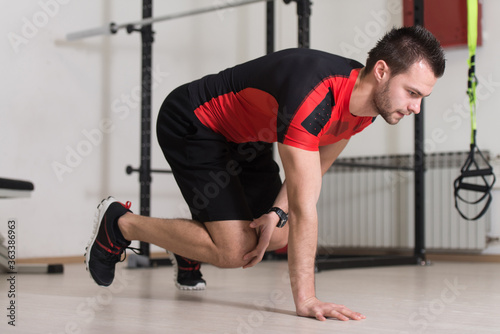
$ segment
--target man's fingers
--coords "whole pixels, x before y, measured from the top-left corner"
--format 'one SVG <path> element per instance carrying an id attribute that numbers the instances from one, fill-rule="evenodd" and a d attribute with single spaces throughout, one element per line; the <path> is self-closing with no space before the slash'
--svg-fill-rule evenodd
<path id="1" fill-rule="evenodd" d="M 273 230 L 271 229 L 261 228 L 263 229 L 257 230 L 258 239 L 258 243 L 256 247 L 251 251 L 243 256 L 243 261 L 250 261 L 242 268 L 248 268 L 256 264 L 261 261 L 268 246 L 272 235 Z M 252 228 L 257 228 L 261 226 L 265 226 L 265 220 L 261 219 L 258 219 L 253 221 L 248 225 Z"/>
<path id="2" fill-rule="evenodd" d="M 255 250 L 251 252 L 246 254 L 243 258 L 244 261 L 251 260 L 251 261 L 246 264 L 243 268 L 248 268 L 253 266 L 262 260 L 264 253 L 264 251 L 257 249 L 255 249 Z"/>
<path id="3" fill-rule="evenodd" d="M 248 225 L 252 228 L 256 228 L 260 225 L 255 221 L 253 221 Z"/>
<path id="4" fill-rule="evenodd" d="M 344 315 L 340 312 L 334 309 L 326 310 L 323 309 L 318 311 L 315 314 L 315 318 L 320 321 L 324 321 L 328 318 L 335 318 L 342 321 L 348 321 L 349 319 L 350 318 Z"/>
<path id="5" fill-rule="evenodd" d="M 323 321 L 329 318 L 333 318 L 337 319 L 341 321 L 347 321 L 351 319 L 354 320 L 361 320 L 366 318 L 365 316 L 357 312 L 351 310 L 342 305 L 333 305 L 327 305 L 329 306 L 323 305 L 317 309 L 313 311 L 314 317 L 318 320 Z"/>
<path id="6" fill-rule="evenodd" d="M 258 244 L 256 248 L 248 253 L 244 255 L 243 260 L 248 260 L 254 257 L 256 257 L 260 254 L 262 253 L 262 257 L 265 250 L 265 248 L 259 244 Z"/>
<path id="7" fill-rule="evenodd" d="M 249 268 L 253 266 L 259 262 L 260 262 L 261 258 L 257 257 L 254 257 L 251 261 L 244 266 L 243 265 L 243 269 Z"/>
<path id="8" fill-rule="evenodd" d="M 327 318 L 335 318 L 342 321 L 355 320 L 361 320 L 366 318 L 365 316 L 357 312 L 351 310 L 343 305 L 328 303 L 320 302 L 317 298 L 313 297 L 305 301 L 301 305 L 297 305 L 297 315 L 302 316 L 314 317 L 318 320 L 323 321 Z"/>
<path id="9" fill-rule="evenodd" d="M 250 259 L 253 257 L 259 257 L 258 262 L 261 260 L 264 254 L 268 244 L 269 243 L 265 244 L 260 239 L 259 242 L 256 247 L 255 249 L 248 253 L 243 256 L 243 260 L 245 260 L 245 261 Z"/>
<path id="10" fill-rule="evenodd" d="M 335 318 L 342 321 L 348 321 L 349 319 L 350 318 L 346 316 L 340 312 L 335 310 L 331 312 L 331 317 Z"/>
<path id="11" fill-rule="evenodd" d="M 351 319 L 356 320 L 361 320 L 366 318 L 365 316 L 361 314 L 356 312 L 352 312 L 352 313 L 353 314 L 349 315 Z"/>
<path id="12" fill-rule="evenodd" d="M 252 251 L 244 255 L 243 259 L 244 261 L 249 260 L 256 256 L 255 252 L 257 251 L 255 250 Z"/>
<path id="13" fill-rule="evenodd" d="M 358 320 L 365 319 L 366 317 L 360 313 L 352 311 L 344 306 L 341 306 L 341 308 L 337 310 L 339 313 L 349 318 L 354 320 Z"/>
<path id="14" fill-rule="evenodd" d="M 320 321 L 324 321 L 327 319 L 323 316 L 322 312 L 318 311 L 317 313 L 316 311 L 315 318 Z"/>
<path id="15" fill-rule="evenodd" d="M 332 310 L 331 313 L 330 317 L 336 318 L 343 321 L 346 321 L 350 319 L 355 320 L 361 320 L 366 318 L 366 317 L 359 313 L 352 311 L 351 310 L 347 308 L 342 306 L 342 307 Z"/>
<path id="16" fill-rule="evenodd" d="M 244 264 L 243 269 L 249 268 L 254 266 L 255 264 L 255 262 L 254 264 L 255 260 L 253 260 L 251 261 L 245 265 Z"/>
<path id="17" fill-rule="evenodd" d="M 260 219 L 256 219 L 254 220 L 248 225 L 252 228 L 256 228 L 260 226 L 264 225 L 265 221 L 266 220 Z"/>

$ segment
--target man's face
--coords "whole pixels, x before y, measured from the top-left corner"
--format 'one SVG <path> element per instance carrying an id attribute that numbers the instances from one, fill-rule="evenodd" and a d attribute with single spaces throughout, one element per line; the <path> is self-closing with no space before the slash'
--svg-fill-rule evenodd
<path id="1" fill-rule="evenodd" d="M 396 124 L 405 116 L 419 113 L 422 99 L 430 94 L 437 80 L 429 66 L 425 62 L 421 61 L 411 65 L 407 72 L 399 74 L 394 77 L 390 76 L 385 80 L 381 81 L 376 89 L 373 99 L 373 105 L 377 113 L 388 123 L 392 125 Z"/>

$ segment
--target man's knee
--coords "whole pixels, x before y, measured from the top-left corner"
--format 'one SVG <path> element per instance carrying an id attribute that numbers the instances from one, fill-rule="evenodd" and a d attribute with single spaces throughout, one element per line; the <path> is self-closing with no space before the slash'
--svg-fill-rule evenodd
<path id="1" fill-rule="evenodd" d="M 243 260 L 244 255 L 255 249 L 257 242 L 247 242 L 243 244 L 234 244 L 231 246 L 220 249 L 218 254 L 217 261 L 214 265 L 220 268 L 239 268 L 244 266 L 248 261 Z"/>
<path id="2" fill-rule="evenodd" d="M 257 244 L 257 235 L 255 229 L 249 228 L 250 221 L 238 220 L 232 221 L 219 221 L 204 223 L 214 243 L 214 253 L 212 259 L 211 264 L 221 268 L 236 268 L 244 266 L 246 264 L 243 258 L 245 254 L 254 250 Z"/>
<path id="3" fill-rule="evenodd" d="M 288 244 L 288 239 L 287 237 L 283 237 L 276 241 L 276 242 L 273 248 L 269 250 L 276 250 L 281 249 L 287 246 Z"/>
<path id="4" fill-rule="evenodd" d="M 286 226 L 282 229 L 278 229 L 274 232 L 272 237 L 268 248 L 267 251 L 272 251 L 284 248 L 288 245 L 288 226 Z"/>

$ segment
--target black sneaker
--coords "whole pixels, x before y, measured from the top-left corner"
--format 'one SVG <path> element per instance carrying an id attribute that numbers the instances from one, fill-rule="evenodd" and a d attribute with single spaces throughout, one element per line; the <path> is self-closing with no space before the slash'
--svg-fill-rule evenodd
<path id="1" fill-rule="evenodd" d="M 86 267 L 91 276 L 98 285 L 105 286 L 109 286 L 113 281 L 115 273 L 115 264 L 122 261 L 122 254 L 131 242 L 125 239 L 119 230 L 117 224 L 118 218 L 130 211 L 131 202 L 124 204 L 117 201 L 112 197 L 108 197 L 99 204 L 96 211 L 94 219 L 94 228 L 92 237 L 86 249 Z M 137 249 L 130 248 L 135 252 Z"/>
<path id="2" fill-rule="evenodd" d="M 169 252 L 172 263 L 174 267 L 175 274 L 174 281 L 177 288 L 181 290 L 204 290 L 206 286 L 206 282 L 203 278 L 200 270 L 201 264 L 200 262 L 191 260 L 170 252 Z"/>

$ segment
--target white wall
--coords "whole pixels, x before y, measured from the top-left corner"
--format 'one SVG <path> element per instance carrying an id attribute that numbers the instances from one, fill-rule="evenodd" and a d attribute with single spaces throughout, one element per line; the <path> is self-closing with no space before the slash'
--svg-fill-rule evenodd
<path id="1" fill-rule="evenodd" d="M 91 38 L 75 42 L 64 41 L 67 33 L 105 25 L 112 21 L 120 23 L 141 18 L 141 0 L 118 0 L 110 1 L 33 0 L 10 2 L 0 14 L 1 40 L 0 66 L 3 79 L 0 83 L 2 94 L 0 113 L 0 176 L 34 181 L 35 189 L 30 199 L 0 200 L 0 233 L 5 234 L 7 218 L 19 220 L 18 258 L 82 255 L 91 231 L 94 209 L 101 199 L 111 194 L 123 201 L 132 200 L 134 212 L 139 212 L 139 190 L 138 175 L 125 175 L 125 165 L 139 165 L 140 113 L 137 93 L 140 82 L 140 39 L 138 34 L 129 35 L 122 31 L 113 36 Z M 155 24 L 154 64 L 156 84 L 153 91 L 153 120 L 167 92 L 185 82 L 259 56 L 265 53 L 265 6 L 261 3 Z M 364 63 L 367 52 L 388 28 L 402 23 L 400 0 L 316 0 L 312 6 L 311 47 L 351 57 Z M 447 49 L 447 71 L 426 102 L 426 135 L 428 152 L 464 150 L 468 148 L 468 109 L 453 107 L 463 105 L 467 68 L 467 49 Z M 500 26 L 494 19 L 500 8 L 499 1 L 484 0 L 484 46 L 478 49 L 478 74 L 480 78 L 478 113 L 479 143 L 481 148 L 499 154 L 499 134 L 495 127 L 500 120 L 495 108 L 499 105 L 500 68 L 495 59 L 500 47 L 496 37 Z M 406 119 L 397 128 L 378 121 L 351 141 L 344 155 L 407 153 L 412 151 L 413 119 Z M 153 178 L 152 215 L 162 217 L 188 217 L 187 209 L 171 176 L 154 174 Z M 276 49 L 297 46 L 297 21 L 295 4 L 287 5 L 277 0 Z M 154 1 L 154 14 L 158 15 L 235 2 L 230 0 Z M 168 168 L 153 135 L 153 168 Z M 499 213 L 495 211 L 494 221 L 499 221 Z"/>

